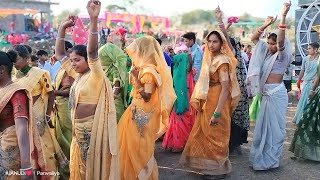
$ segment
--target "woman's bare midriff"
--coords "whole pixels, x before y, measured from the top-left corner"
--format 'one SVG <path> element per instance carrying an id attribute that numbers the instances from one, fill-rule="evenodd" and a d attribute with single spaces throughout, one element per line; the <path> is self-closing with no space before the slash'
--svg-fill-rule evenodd
<path id="1" fill-rule="evenodd" d="M 283 75 L 279 74 L 270 74 L 267 79 L 266 84 L 281 84 L 283 80 Z"/>
<path id="2" fill-rule="evenodd" d="M 94 115 L 96 110 L 97 105 L 95 104 L 78 104 L 75 112 L 75 119 L 81 119 Z"/>

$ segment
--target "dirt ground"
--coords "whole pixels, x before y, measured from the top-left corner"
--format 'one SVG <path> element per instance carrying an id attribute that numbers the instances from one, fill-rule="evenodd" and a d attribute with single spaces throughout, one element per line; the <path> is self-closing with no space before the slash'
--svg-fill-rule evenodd
<path id="1" fill-rule="evenodd" d="M 277 169 L 269 171 L 257 172 L 259 171 L 253 171 L 249 166 L 249 154 L 252 138 L 254 128 L 254 124 L 251 124 L 251 128 L 249 134 L 249 143 L 242 146 L 243 155 L 238 156 L 234 157 L 230 157 L 232 165 L 232 172 L 227 176 L 226 180 L 320 180 L 320 162 L 315 162 L 304 160 L 294 160 L 289 157 L 293 157 L 292 153 L 288 151 L 292 139 L 294 134 L 295 129 L 295 125 L 292 123 L 292 119 L 296 110 L 297 100 L 296 91 L 289 92 L 289 104 L 287 118 L 287 135 L 285 143 L 284 156 L 282 162 L 281 167 Z M 195 172 L 190 171 L 181 167 L 178 162 L 180 157 L 181 153 L 175 153 L 164 151 L 161 147 L 161 142 L 157 142 L 156 145 L 155 155 L 159 168 L 159 180 L 195 180 L 202 179 L 201 175 Z M 293 89 L 296 90 L 295 86 Z"/>

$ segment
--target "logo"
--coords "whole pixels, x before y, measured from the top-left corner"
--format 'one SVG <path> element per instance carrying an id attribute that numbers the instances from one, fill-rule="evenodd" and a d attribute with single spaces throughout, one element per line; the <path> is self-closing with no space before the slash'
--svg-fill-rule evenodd
<path id="1" fill-rule="evenodd" d="M 34 175 L 41 176 L 58 176 L 61 174 L 58 172 L 53 171 L 47 172 L 35 171 L 31 170 L 21 171 L 16 171 L 8 170 L 10 171 L 6 171 L 5 174 L 7 176 L 30 176 L 34 173 L 36 174 Z"/>

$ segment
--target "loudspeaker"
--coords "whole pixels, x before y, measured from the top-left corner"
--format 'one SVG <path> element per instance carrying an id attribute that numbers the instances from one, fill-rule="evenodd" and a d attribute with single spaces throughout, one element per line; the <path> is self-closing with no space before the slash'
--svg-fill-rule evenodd
<path id="1" fill-rule="evenodd" d="M 295 28 L 299 27 L 298 26 L 299 21 L 301 20 L 302 16 L 306 9 L 299 9 L 295 11 Z M 316 15 L 319 10 L 317 8 L 313 7 L 314 8 L 311 8 L 307 16 L 307 18 L 312 19 Z M 300 30 L 307 30 L 308 26 L 310 25 L 310 21 L 304 21 L 304 22 L 301 27 L 302 29 Z M 320 25 L 320 13 L 316 18 L 313 23 L 313 25 Z M 312 31 L 314 31 L 313 28 Z"/>
<path id="2" fill-rule="evenodd" d="M 308 6 L 314 2 L 314 1 L 318 1 L 316 0 L 299 0 L 298 3 L 299 8 L 300 7 L 304 7 Z M 320 0 L 319 2 L 316 4 L 320 4 Z"/>

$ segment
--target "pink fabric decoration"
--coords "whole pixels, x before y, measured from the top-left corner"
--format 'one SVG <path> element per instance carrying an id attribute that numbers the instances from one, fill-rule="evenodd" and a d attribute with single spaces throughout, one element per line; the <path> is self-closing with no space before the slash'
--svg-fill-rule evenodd
<path id="1" fill-rule="evenodd" d="M 239 22 L 239 18 L 237 17 L 232 16 L 228 18 L 227 22 L 230 23 L 238 23 Z"/>
<path id="2" fill-rule="evenodd" d="M 73 31 L 72 38 L 75 43 L 75 44 L 79 45 L 80 44 L 85 44 L 88 40 L 88 34 L 80 18 L 77 18 L 77 19 L 74 26 Z"/>

